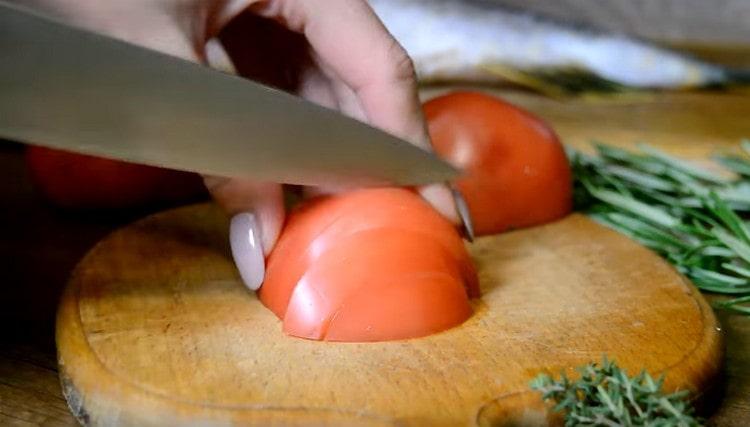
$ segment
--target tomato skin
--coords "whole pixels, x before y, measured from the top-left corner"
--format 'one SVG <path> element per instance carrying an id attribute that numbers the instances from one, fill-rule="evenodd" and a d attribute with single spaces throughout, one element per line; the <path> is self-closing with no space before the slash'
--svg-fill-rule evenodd
<path id="1" fill-rule="evenodd" d="M 542 224 L 565 216 L 572 210 L 572 181 L 570 167 L 562 145 L 553 130 L 540 119 L 531 114 L 496 97 L 476 92 L 454 92 L 428 101 L 423 105 L 433 146 L 439 155 L 466 173 L 456 184 L 466 199 L 477 235 L 496 234 L 510 229 Z"/>
<path id="2" fill-rule="evenodd" d="M 32 180 L 39 192 L 52 204 L 62 208 L 79 210 L 136 208 L 151 204 L 172 203 L 198 198 L 207 195 L 201 178 L 196 174 L 155 167 L 129 163 L 36 146 L 29 146 L 26 151 L 26 164 Z"/>
<path id="3" fill-rule="evenodd" d="M 459 324 L 471 315 L 470 297 L 479 296 L 477 276 L 463 242 L 454 227 L 414 192 L 406 189 L 385 188 L 357 190 L 310 200 L 289 215 L 287 223 L 276 246 L 268 258 L 265 281 L 259 291 L 260 300 L 283 321 L 283 330 L 290 335 L 311 339 L 337 341 L 377 341 L 410 338 L 431 334 Z"/>
<path id="4" fill-rule="evenodd" d="M 446 329 L 470 317 L 471 311 L 456 260 L 440 246 L 431 242 L 421 234 L 397 228 L 378 228 L 358 232 L 337 240 L 336 244 L 311 264 L 294 289 L 284 319 L 284 332 L 304 338 L 344 341 L 378 341 L 410 338 Z"/>

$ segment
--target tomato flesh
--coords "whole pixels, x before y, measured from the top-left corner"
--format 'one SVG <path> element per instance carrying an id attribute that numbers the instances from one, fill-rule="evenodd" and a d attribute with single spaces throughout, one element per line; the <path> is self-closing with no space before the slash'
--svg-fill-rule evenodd
<path id="1" fill-rule="evenodd" d="M 479 290 L 476 274 L 463 242 L 453 226 L 415 193 L 405 189 L 386 188 L 361 190 L 315 199 L 290 214 L 287 224 L 267 263 L 266 278 L 259 292 L 260 300 L 283 320 L 283 329 L 287 334 L 310 339 L 337 341 L 376 341 L 411 338 L 430 334 L 458 325 L 471 315 L 470 297 L 478 296 Z"/>

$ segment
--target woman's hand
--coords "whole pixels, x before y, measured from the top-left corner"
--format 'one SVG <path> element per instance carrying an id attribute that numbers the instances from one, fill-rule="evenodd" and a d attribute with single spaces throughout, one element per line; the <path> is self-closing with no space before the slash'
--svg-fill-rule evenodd
<path id="1" fill-rule="evenodd" d="M 125 2 L 93 0 L 35 0 L 26 2 L 79 26 L 182 58 L 226 69 L 231 68 L 240 74 L 289 91 L 382 129 L 426 149 L 431 148 L 419 102 L 413 65 L 405 51 L 387 31 L 364 0 L 132 0 Z M 216 200 L 233 218 L 230 232 L 233 253 L 243 279 L 248 287 L 257 290 L 264 278 L 264 255 L 269 253 L 278 238 L 284 219 L 282 192 L 280 184 L 234 179 L 205 177 L 206 186 Z M 458 221 L 450 191 L 444 185 L 433 185 L 421 188 L 421 193 L 440 212 L 454 222 Z"/>

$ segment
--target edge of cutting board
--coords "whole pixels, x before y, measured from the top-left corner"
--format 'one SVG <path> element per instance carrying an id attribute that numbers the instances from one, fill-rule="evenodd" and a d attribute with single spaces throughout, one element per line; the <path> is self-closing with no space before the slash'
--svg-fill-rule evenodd
<path id="1" fill-rule="evenodd" d="M 201 425 L 347 425 L 390 426 L 402 424 L 400 420 L 361 411 L 345 411 L 300 407 L 278 407 L 263 405 L 244 405 L 240 407 L 219 406 L 182 400 L 153 393 L 110 371 L 95 354 L 84 332 L 79 310 L 78 289 L 74 276 L 64 293 L 58 313 L 57 326 L 57 339 L 61 381 L 64 394 L 74 414 L 83 425 L 159 425 L 163 414 L 168 413 L 182 424 Z M 717 385 L 722 361 L 723 345 L 719 324 L 711 308 L 697 290 L 674 271 L 687 287 L 685 292 L 697 303 L 703 327 L 702 337 L 693 350 L 676 363 L 655 374 L 667 373 L 666 389 L 673 389 L 678 386 L 701 392 L 695 397 L 701 402 L 712 396 Z M 536 392 L 526 391 L 500 395 L 484 404 L 477 412 L 474 423 L 480 425 L 531 425 L 554 424 L 560 421 L 549 414 Z M 125 230 L 147 221 L 172 215 L 179 209 L 158 214 L 125 228 Z M 590 221 L 575 213 L 566 221 Z M 96 251 L 95 247 L 79 265 L 84 265 Z M 97 247 L 107 242 L 111 236 L 102 241 Z M 137 413 L 132 413 L 133 408 L 138 408 Z M 197 209 L 193 206 L 181 209 Z"/>

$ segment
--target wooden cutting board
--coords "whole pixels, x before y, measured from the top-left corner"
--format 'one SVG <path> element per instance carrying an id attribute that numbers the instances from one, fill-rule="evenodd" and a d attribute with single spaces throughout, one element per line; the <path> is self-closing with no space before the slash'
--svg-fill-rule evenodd
<path id="1" fill-rule="evenodd" d="M 474 304 L 475 316 L 458 328 L 425 338 L 389 343 L 348 344 L 311 342 L 283 336 L 280 323 L 240 282 L 228 254 L 225 216 L 207 204 L 158 214 L 114 233 L 93 249 L 74 272 L 58 313 L 57 338 L 63 388 L 75 415 L 90 425 L 478 425 L 546 424 L 549 420 L 537 393 L 529 391 L 528 381 L 544 369 L 553 373 L 609 355 L 633 373 L 644 368 L 655 374 L 666 373 L 668 388 L 688 388 L 710 396 L 721 362 L 721 333 L 713 313 L 699 293 L 659 257 L 622 236 L 575 214 L 551 225 L 478 240 L 470 249 L 479 268 L 483 297 Z M 564 102 L 515 93 L 507 97 L 550 120 L 566 142 L 582 148 L 592 137 L 622 146 L 645 140 L 670 152 L 691 157 L 703 157 L 720 147 L 729 147 L 750 132 L 750 98 L 737 95 L 685 94 L 591 102 Z"/>
<path id="2" fill-rule="evenodd" d="M 702 297 L 660 258 L 631 241 L 576 214 L 548 226 L 480 239 L 470 248 L 480 273 L 483 297 L 474 304 L 475 314 L 462 326 L 429 337 L 398 342 L 358 344 L 313 342 L 284 336 L 280 322 L 239 281 L 226 245 L 227 218 L 210 205 L 199 205 L 156 215 L 116 232 L 93 249 L 75 271 L 59 312 L 57 334 L 60 365 L 65 394 L 78 418 L 93 425 L 236 424 L 279 425 L 487 425 L 522 419 L 543 423 L 546 419 L 537 394 L 528 390 L 528 381 L 542 370 L 556 372 L 609 355 L 634 372 L 642 368 L 667 375 L 667 386 L 706 391 L 712 386 L 719 368 L 721 339 L 717 321 Z"/>

